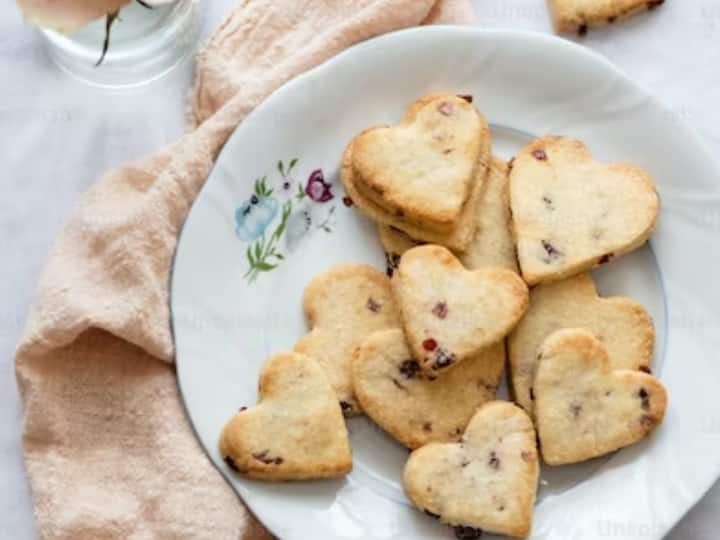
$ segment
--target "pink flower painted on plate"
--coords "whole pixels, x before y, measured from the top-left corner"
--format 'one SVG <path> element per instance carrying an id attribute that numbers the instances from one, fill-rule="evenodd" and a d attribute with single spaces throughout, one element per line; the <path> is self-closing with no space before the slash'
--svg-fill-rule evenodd
<path id="1" fill-rule="evenodd" d="M 332 185 L 325 182 L 324 176 L 321 169 L 317 169 L 310 174 L 305 190 L 306 195 L 315 202 L 324 203 L 332 200 L 334 196 L 331 191 Z"/>

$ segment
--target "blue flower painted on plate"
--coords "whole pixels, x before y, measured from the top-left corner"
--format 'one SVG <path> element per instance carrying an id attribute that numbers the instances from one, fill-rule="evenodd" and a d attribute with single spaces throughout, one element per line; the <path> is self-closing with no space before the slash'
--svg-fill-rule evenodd
<path id="1" fill-rule="evenodd" d="M 279 205 L 277 199 L 271 197 L 273 190 L 266 187 L 265 180 L 265 176 L 261 179 L 256 181 L 254 194 L 238 208 L 235 213 L 236 229 L 236 234 L 238 238 L 244 241 L 253 241 L 261 237 L 278 213 Z"/>

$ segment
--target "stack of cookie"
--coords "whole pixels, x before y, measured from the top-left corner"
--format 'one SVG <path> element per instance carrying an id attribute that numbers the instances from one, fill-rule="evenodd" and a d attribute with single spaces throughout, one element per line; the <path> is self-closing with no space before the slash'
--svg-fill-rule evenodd
<path id="1" fill-rule="evenodd" d="M 358 209 L 375 221 L 402 230 L 418 240 L 444 245 L 463 252 L 472 240 L 476 222 L 476 210 L 490 163 L 490 132 L 485 118 L 472 104 L 472 97 L 447 94 L 433 94 L 422 98 L 409 106 L 400 125 L 391 127 L 376 127 L 365 130 L 353 139 L 344 152 L 342 167 L 342 181 L 346 191 Z"/>
<path id="2" fill-rule="evenodd" d="M 617 450 L 649 435 L 663 421 L 668 395 L 659 381 L 650 374 L 654 343 L 653 323 L 643 307 L 627 298 L 599 298 L 588 270 L 643 245 L 655 227 L 660 201 L 646 171 L 630 165 L 596 163 L 582 142 L 564 137 L 545 137 L 531 142 L 508 164 L 490 156 L 488 126 L 469 98 L 436 93 L 412 104 L 399 127 L 367 129 L 349 143 L 343 159 L 342 181 L 359 210 L 377 222 L 388 265 L 385 274 L 366 265 L 343 264 L 316 276 L 304 291 L 304 306 L 311 328 L 290 353 L 278 355 L 265 364 L 260 383 L 260 404 L 237 413 L 222 432 L 220 449 L 229 466 L 252 477 L 279 480 L 335 476 L 350 471 L 353 462 L 343 417 L 364 413 L 411 452 L 404 473 L 405 492 L 414 505 L 455 528 L 459 537 L 474 537 L 480 529 L 523 538 L 530 533 L 541 458 L 548 466 L 575 463 Z M 507 357 L 513 402 L 495 399 Z"/>

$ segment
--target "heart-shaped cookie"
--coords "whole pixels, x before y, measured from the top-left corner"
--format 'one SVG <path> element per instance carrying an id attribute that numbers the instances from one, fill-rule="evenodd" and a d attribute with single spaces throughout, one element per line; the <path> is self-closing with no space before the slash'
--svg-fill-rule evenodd
<path id="1" fill-rule="evenodd" d="M 490 268 L 468 271 L 448 249 L 436 245 L 414 247 L 404 254 L 392 279 L 392 285 L 401 314 L 404 328 L 411 351 L 425 372 L 435 374 L 479 353 L 482 349 L 499 341 L 511 331 L 528 306 L 528 288 L 515 272 L 499 268 Z"/>
<path id="2" fill-rule="evenodd" d="M 592 279 L 588 272 L 561 281 L 539 285 L 531 290 L 529 309 L 508 339 L 509 364 L 514 398 L 526 411 L 533 412 L 533 393 L 532 388 L 537 362 L 536 358 L 538 349 L 544 340 L 556 330 L 574 327 L 583 328 L 591 332 L 604 343 L 607 348 L 612 368 L 650 371 L 653 355 L 655 333 L 652 320 L 643 307 L 630 299 L 622 297 L 599 298 Z"/>
<path id="3" fill-rule="evenodd" d="M 312 330 L 296 343 L 294 350 L 314 358 L 325 371 L 336 393 L 344 413 L 349 416 L 360 412 L 353 394 L 350 372 L 353 351 L 368 334 L 378 330 L 399 327 L 400 318 L 392 293 L 389 279 L 381 272 L 367 265 L 355 264 L 340 264 L 316 276 L 304 290 L 303 306 Z"/>
<path id="4" fill-rule="evenodd" d="M 649 435 L 663 420 L 667 404 L 667 393 L 660 381 L 651 375 L 637 371 L 612 369 L 604 346 L 589 332 L 579 329 L 566 329 L 555 332 L 544 341 L 537 354 L 540 358 L 534 385 L 535 397 L 535 416 L 543 459 L 549 465 L 559 465 L 579 462 L 605 454 L 634 443 Z"/>
<path id="5" fill-rule="evenodd" d="M 413 220 L 411 216 L 399 215 L 384 208 L 362 193 L 355 178 L 352 165 L 353 141 L 351 141 L 344 152 L 341 169 L 341 179 L 346 193 L 356 208 L 371 219 L 377 222 L 402 230 L 418 240 L 443 245 L 457 251 L 464 251 L 471 241 L 475 232 L 477 223 L 477 205 L 482 195 L 485 178 L 489 172 L 489 167 L 479 166 L 477 170 L 470 189 L 470 194 L 454 227 L 446 232 L 439 232 L 431 229 L 423 224 Z"/>
<path id="6" fill-rule="evenodd" d="M 519 408 L 510 402 L 494 401 L 481 407 L 471 420 L 460 442 L 454 443 L 431 443 L 412 452 L 405 467 L 403 483 L 406 494 L 415 506 L 438 517 L 443 522 L 458 527 L 469 527 L 517 537 L 525 537 L 530 533 L 539 472 L 535 433 L 531 419 Z"/>
<path id="7" fill-rule="evenodd" d="M 352 459 L 347 430 L 334 392 L 321 367 L 311 358 L 295 353 L 283 353 L 270 358 L 263 367 L 259 382 L 259 402 L 255 407 L 241 409 L 224 427 L 220 441 L 220 452 L 229 467 L 250 477 L 274 481 L 334 477 L 348 473 L 352 468 Z"/>
<path id="8" fill-rule="evenodd" d="M 514 232 L 522 276 L 529 285 L 561 279 L 606 262 L 641 246 L 654 231 L 659 211 L 659 198 L 651 178 L 643 168 L 626 164 L 602 164 L 594 161 L 588 148 L 580 141 L 564 137 L 546 137 L 531 142 L 515 158 L 510 175 L 510 190 Z"/>
<path id="9" fill-rule="evenodd" d="M 492 158 L 490 170 L 485 181 L 482 195 L 476 207 L 477 226 L 473 237 L 466 250 L 458 254 L 459 260 L 470 270 L 487 267 L 499 267 L 518 271 L 514 241 L 512 236 L 508 186 L 508 165 L 498 158 Z M 393 273 L 399 263 L 401 255 L 406 251 L 423 243 L 412 238 L 402 230 L 386 225 L 378 225 L 379 237 L 385 252 L 389 276 Z"/>
<path id="10" fill-rule="evenodd" d="M 352 367 L 352 377 L 355 394 L 365 413 L 394 438 L 407 447 L 413 449 L 433 441 L 441 442 L 458 440 L 470 419 L 480 405 L 493 400 L 503 371 L 505 356 L 503 342 L 497 343 L 459 365 L 442 377 L 425 374 L 410 353 L 402 329 L 382 330 L 369 335 L 355 352 Z"/>
<path id="11" fill-rule="evenodd" d="M 611 1 L 603 0 L 550 0 L 547 2 L 552 18 L 554 27 L 557 32 L 575 32 L 581 35 L 587 34 L 588 27 L 600 27 L 612 24 L 641 12 L 654 9 L 663 4 L 665 0 L 615 0 Z"/>
<path id="12" fill-rule="evenodd" d="M 467 99 L 451 94 L 434 94 L 420 99 L 409 107 L 402 122 L 396 126 L 371 128 L 358 135 L 353 141 L 352 166 L 357 184 L 366 197 L 391 213 L 405 215 L 433 230 L 447 232 L 455 226 L 470 192 L 470 188 L 479 164 L 485 170 L 488 162 L 490 145 L 490 132 L 484 117 Z"/>

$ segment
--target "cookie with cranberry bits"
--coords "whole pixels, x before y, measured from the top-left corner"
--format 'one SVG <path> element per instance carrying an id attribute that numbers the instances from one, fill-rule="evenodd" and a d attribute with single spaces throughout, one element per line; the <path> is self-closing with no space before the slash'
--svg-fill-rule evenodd
<path id="1" fill-rule="evenodd" d="M 354 208 L 377 223 L 401 230 L 419 241 L 439 244 L 460 252 L 466 249 L 473 237 L 477 225 L 476 206 L 481 196 L 485 178 L 490 169 L 486 167 L 479 167 L 473 180 L 470 193 L 457 222 L 453 228 L 447 232 L 439 232 L 431 230 L 421 223 L 416 222 L 409 216 L 391 212 L 378 205 L 361 191 L 361 186 L 356 182 L 352 167 L 353 143 L 351 140 L 344 152 L 341 169 L 341 180 L 347 194 L 353 201 Z"/>
<path id="2" fill-rule="evenodd" d="M 590 27 L 601 27 L 615 23 L 642 12 L 652 10 L 661 6 L 665 0 L 548 0 L 548 6 L 555 30 L 561 33 L 576 33 L 581 36 L 585 35 Z"/>
<path id="3" fill-rule="evenodd" d="M 314 277 L 304 291 L 303 306 L 312 330 L 297 342 L 293 350 L 315 359 L 325 371 L 336 393 L 344 413 L 349 416 L 360 412 L 352 391 L 350 369 L 353 351 L 368 334 L 381 329 L 397 327 L 400 323 L 399 314 L 391 291 L 389 279 L 381 272 L 369 266 L 360 264 L 340 264 Z"/>
<path id="4" fill-rule="evenodd" d="M 253 478 L 272 481 L 297 480 L 343 476 L 352 469 L 352 458 L 347 431 L 335 393 L 321 367 L 312 359 L 296 353 L 281 353 L 269 359 L 264 366 L 260 375 L 258 404 L 237 412 L 223 429 L 220 440 L 220 453 L 228 467 L 234 471 Z"/>
<path id="5" fill-rule="evenodd" d="M 539 467 L 535 432 L 531 420 L 520 408 L 509 402 L 493 401 L 482 406 L 472 418 L 460 442 L 428 444 L 412 452 L 404 468 L 403 483 L 406 494 L 414 506 L 438 517 L 440 521 L 455 526 L 457 532 L 464 533 L 479 529 L 489 532 L 524 538 L 530 534 L 539 474 Z"/>
<path id="6" fill-rule="evenodd" d="M 544 341 L 537 354 L 540 358 L 534 383 L 535 403 L 535 417 L 543 460 L 550 465 L 560 465 L 580 462 L 600 456 L 637 442 L 651 434 L 663 421 L 668 401 L 667 392 L 658 379 L 644 372 L 629 370 L 612 370 L 606 347 L 590 333 L 581 329 L 566 329 L 555 332 Z"/>
<path id="7" fill-rule="evenodd" d="M 491 162 L 490 171 L 486 179 L 481 199 L 477 207 L 477 227 L 473 238 L 465 251 L 459 254 L 460 260 L 467 269 L 474 269 L 492 267 L 504 268 L 517 272 L 518 268 L 514 241 L 512 231 L 509 198 L 509 168 L 506 162 L 494 156 Z"/>
<path id="8" fill-rule="evenodd" d="M 473 237 L 465 251 L 458 254 L 460 261 L 469 269 L 488 267 L 497 267 L 506 268 L 514 271 L 518 271 L 514 240 L 512 236 L 508 186 L 508 166 L 504 161 L 494 157 L 476 208 L 477 226 Z M 414 239 L 400 229 L 384 225 L 379 225 L 379 237 L 386 254 L 389 269 L 394 271 L 402 254 L 411 248 L 426 243 Z"/>
<path id="9" fill-rule="evenodd" d="M 528 413 L 533 411 L 533 393 L 532 386 L 537 364 L 537 351 L 544 340 L 556 330 L 574 327 L 583 328 L 591 332 L 606 345 L 612 368 L 650 371 L 653 359 L 655 335 L 653 321 L 645 309 L 638 303 L 626 297 L 599 297 L 590 273 L 583 273 L 567 279 L 534 287 L 530 292 L 530 302 L 528 311 L 507 339 L 511 388 L 515 399 Z"/>
<path id="10" fill-rule="evenodd" d="M 607 262 L 644 244 L 655 229 L 659 211 L 659 198 L 654 184 L 647 171 L 638 166 L 626 164 L 605 164 L 594 161 L 588 148 L 580 141 L 566 137 L 549 136 L 531 142 L 515 158 L 510 174 L 510 195 L 514 234 L 522 276 L 529 285 L 562 279 Z"/>
<path id="11" fill-rule="evenodd" d="M 453 94 L 434 94 L 421 98 L 411 105 L 401 123 L 394 126 L 371 128 L 358 135 L 353 142 L 352 167 L 356 183 L 365 196 L 390 213 L 404 216 L 430 230 L 447 233 L 457 225 L 479 167 L 483 177 L 489 160 L 490 144 L 490 130 L 482 114 L 468 101 Z"/>
<path id="12" fill-rule="evenodd" d="M 502 342 L 493 345 L 467 360 L 441 377 L 426 374 L 410 353 L 402 330 L 397 328 L 377 332 L 369 335 L 355 352 L 352 367 L 352 377 L 355 394 L 364 412 L 389 434 L 406 447 L 413 449 L 434 441 L 454 441 L 459 439 L 467 424 L 479 406 L 494 399 L 503 371 L 505 356 Z"/>
<path id="13" fill-rule="evenodd" d="M 404 254 L 392 279 L 393 290 L 400 310 L 404 329 L 412 354 L 426 373 L 437 374 L 475 355 L 485 348 L 503 339 L 514 327 L 528 306 L 528 288 L 515 272 L 500 268 L 490 268 L 468 271 L 448 249 L 435 245 L 414 247 Z"/>

